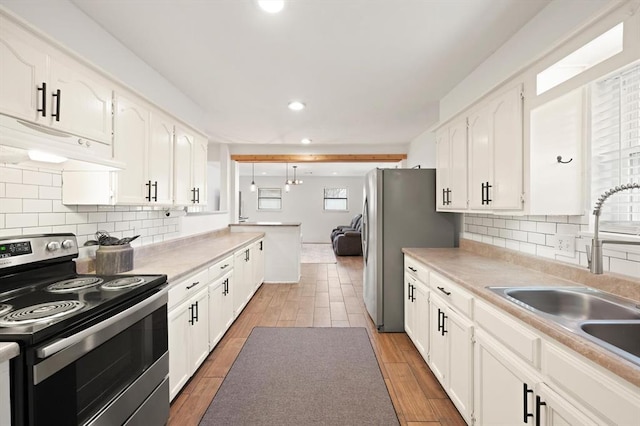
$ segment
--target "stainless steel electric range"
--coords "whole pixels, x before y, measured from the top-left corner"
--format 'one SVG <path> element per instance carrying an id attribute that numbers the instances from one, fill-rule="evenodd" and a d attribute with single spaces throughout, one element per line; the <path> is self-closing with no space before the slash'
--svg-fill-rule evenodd
<path id="1" fill-rule="evenodd" d="M 74 234 L 48 234 L 23 236 L 0 239 L 0 342 L 18 342 L 21 354 L 10 363 L 12 425 L 117 425 L 128 424 L 161 425 L 167 422 L 169 409 L 166 275 L 129 275 L 101 276 L 77 274 L 73 259 L 79 256 Z"/>

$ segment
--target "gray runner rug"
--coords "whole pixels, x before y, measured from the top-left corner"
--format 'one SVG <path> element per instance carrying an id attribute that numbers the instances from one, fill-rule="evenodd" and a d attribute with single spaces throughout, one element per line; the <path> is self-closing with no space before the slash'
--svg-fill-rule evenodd
<path id="1" fill-rule="evenodd" d="M 202 419 L 200 426 L 225 425 L 399 425 L 398 420 L 365 328 L 271 328 L 255 327 L 250 335 Z"/>

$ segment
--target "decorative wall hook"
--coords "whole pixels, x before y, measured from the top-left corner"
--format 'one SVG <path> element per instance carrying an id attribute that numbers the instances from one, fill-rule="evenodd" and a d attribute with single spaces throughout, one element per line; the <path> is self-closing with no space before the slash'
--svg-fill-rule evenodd
<path id="1" fill-rule="evenodd" d="M 570 163 L 573 159 L 572 157 L 570 160 L 566 161 L 562 161 L 562 156 L 557 156 L 557 162 L 559 163 L 566 164 Z"/>

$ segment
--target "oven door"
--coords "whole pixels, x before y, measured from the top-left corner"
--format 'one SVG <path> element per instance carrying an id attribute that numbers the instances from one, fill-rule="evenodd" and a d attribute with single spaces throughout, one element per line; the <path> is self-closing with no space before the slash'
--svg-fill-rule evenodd
<path id="1" fill-rule="evenodd" d="M 29 378 L 27 416 L 31 425 L 59 424 L 78 425 L 165 424 L 168 418 L 169 404 L 168 384 L 167 295 L 164 289 L 119 313 L 75 334 L 38 347 L 33 354 L 35 361 Z"/>

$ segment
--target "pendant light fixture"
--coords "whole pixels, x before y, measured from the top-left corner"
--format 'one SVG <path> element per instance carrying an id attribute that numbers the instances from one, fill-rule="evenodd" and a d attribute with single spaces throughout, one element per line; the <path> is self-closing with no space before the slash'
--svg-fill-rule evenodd
<path id="1" fill-rule="evenodd" d="M 294 177 L 292 182 L 290 182 L 294 185 L 298 185 L 303 183 L 303 181 L 302 180 L 298 180 L 296 176 L 296 171 L 297 167 L 295 164 L 293 167 L 294 173 Z"/>
<path id="2" fill-rule="evenodd" d="M 252 180 L 250 188 L 251 193 L 256 191 L 255 178 L 255 163 L 252 163 Z"/>
<path id="3" fill-rule="evenodd" d="M 285 188 L 285 192 L 289 192 L 290 190 L 290 182 L 288 178 L 288 163 L 284 163 L 286 164 L 286 173 Z"/>

